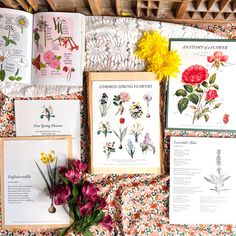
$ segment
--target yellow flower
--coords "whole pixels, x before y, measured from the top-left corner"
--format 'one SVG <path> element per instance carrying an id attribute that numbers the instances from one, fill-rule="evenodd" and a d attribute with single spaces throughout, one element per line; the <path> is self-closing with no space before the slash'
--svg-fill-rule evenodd
<path id="1" fill-rule="evenodd" d="M 43 152 L 41 154 L 41 160 L 44 164 L 48 164 L 49 162 L 48 155 Z"/>
<path id="2" fill-rule="evenodd" d="M 159 80 L 161 80 L 164 78 L 168 78 L 169 76 L 176 77 L 178 72 L 179 72 L 180 58 L 176 51 L 169 51 L 168 46 L 168 42 L 166 38 L 162 36 L 157 32 L 144 32 L 143 35 L 139 41 L 138 40 L 137 47 L 135 53 L 138 58 L 140 59 L 144 59 L 146 63 L 146 67 L 147 71 L 150 71 L 156 73 Z"/>

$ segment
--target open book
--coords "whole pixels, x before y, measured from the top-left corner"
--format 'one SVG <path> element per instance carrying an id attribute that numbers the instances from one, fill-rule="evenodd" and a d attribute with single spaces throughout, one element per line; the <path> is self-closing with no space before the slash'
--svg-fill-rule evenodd
<path id="1" fill-rule="evenodd" d="M 5 82 L 13 82 L 29 84 L 51 84 L 64 85 L 81 86 L 82 82 L 84 41 L 84 34 L 85 20 L 84 16 L 78 13 L 69 13 L 47 12 L 32 14 L 22 11 L 0 8 L 0 81 Z"/>

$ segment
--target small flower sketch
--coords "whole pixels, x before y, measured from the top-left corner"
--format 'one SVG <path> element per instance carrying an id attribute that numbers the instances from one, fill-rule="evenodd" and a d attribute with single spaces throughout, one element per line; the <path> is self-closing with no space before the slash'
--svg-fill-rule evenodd
<path id="1" fill-rule="evenodd" d="M 50 213 L 55 213 L 56 211 L 56 209 L 54 205 L 54 196 L 52 193 L 54 189 L 55 191 L 55 187 L 57 184 L 56 174 L 57 172 L 57 159 L 56 154 L 54 150 L 51 150 L 49 154 L 42 152 L 41 155 L 41 160 L 44 165 L 46 165 L 47 170 L 47 174 L 45 174 L 43 170 L 37 162 L 35 160 L 35 163 L 45 183 L 51 200 L 51 204 L 47 211 Z M 54 162 L 54 167 L 52 167 L 52 165 Z"/>
<path id="2" fill-rule="evenodd" d="M 140 144 L 141 149 L 143 153 L 146 153 L 148 151 L 152 151 L 154 155 L 155 153 L 155 146 L 154 146 L 150 137 L 150 134 L 147 132 L 144 137 L 144 141 L 141 143 Z"/>
<path id="3" fill-rule="evenodd" d="M 152 96 L 148 93 L 146 93 L 143 97 L 143 98 L 147 105 L 147 111 L 146 118 L 150 118 L 149 108 L 149 104 L 152 99 Z"/>
<path id="4" fill-rule="evenodd" d="M 69 51 L 70 49 L 71 53 L 74 49 L 75 51 L 79 50 L 79 45 L 77 45 L 74 39 L 72 38 L 74 37 L 68 36 L 61 36 L 63 35 L 60 36 L 52 41 L 52 43 L 58 41 L 59 45 L 65 48 L 68 48 Z"/>
<path id="5" fill-rule="evenodd" d="M 11 32 L 14 32 L 15 30 L 15 28 L 11 25 L 6 25 L 5 27 L 5 31 L 6 30 L 8 31 L 8 35 L 7 36 L 3 35 L 2 38 L 4 39 L 5 43 L 4 47 L 5 45 L 5 47 L 10 45 L 11 44 L 17 45 L 17 44 L 11 37 Z"/>
<path id="6" fill-rule="evenodd" d="M 103 147 L 103 151 L 107 156 L 107 158 L 109 158 L 111 153 L 114 153 L 116 151 L 115 146 L 115 142 L 107 142 Z"/>
<path id="7" fill-rule="evenodd" d="M 26 17 L 21 15 L 17 17 L 16 18 L 16 24 L 21 30 L 22 35 L 23 33 L 23 29 L 28 27 L 29 23 Z"/>
<path id="8" fill-rule="evenodd" d="M 110 126 L 110 124 L 107 120 L 107 122 L 102 122 L 104 121 L 100 122 L 100 125 L 98 129 L 97 133 L 99 136 L 102 132 L 106 138 L 109 133 L 112 133 Z"/>
<path id="9" fill-rule="evenodd" d="M 127 152 L 130 156 L 132 159 L 134 157 L 135 149 L 135 148 L 131 140 L 129 139 L 128 138 L 126 150 Z"/>
<path id="10" fill-rule="evenodd" d="M 47 106 L 43 106 L 43 110 L 40 117 L 42 119 L 45 117 L 49 122 L 51 118 L 55 118 L 55 114 L 54 116 L 52 106 L 48 106 L 47 108 Z"/>
<path id="11" fill-rule="evenodd" d="M 101 97 L 100 95 L 99 104 L 99 108 L 101 116 L 101 117 L 105 117 L 107 114 L 107 112 L 110 106 L 110 102 L 109 104 L 108 101 L 109 99 L 107 94 L 106 93 L 102 93 Z"/>
<path id="12" fill-rule="evenodd" d="M 213 55 L 212 56 L 208 56 L 207 59 L 207 60 L 209 63 L 213 63 L 212 66 L 216 68 L 218 70 L 220 66 L 220 65 L 224 66 L 224 62 L 227 62 L 228 58 L 228 56 L 227 55 L 223 55 L 222 51 L 215 51 Z"/>
<path id="13" fill-rule="evenodd" d="M 4 80 L 6 76 L 6 74 L 5 67 L 4 67 L 6 62 L 10 60 L 11 60 L 12 56 L 10 54 L 9 56 L 9 51 L 7 50 L 4 51 L 0 49 L 0 80 L 3 81 L 4 81 Z"/>
<path id="14" fill-rule="evenodd" d="M 16 72 L 15 72 L 14 76 L 10 76 L 9 79 L 9 80 L 13 81 L 16 80 L 14 81 L 19 81 L 23 79 L 23 77 L 19 76 L 18 77 L 21 68 L 23 67 L 27 67 L 28 65 L 27 60 L 26 62 L 25 58 L 21 57 L 17 57 L 13 58 L 13 60 L 17 66 Z"/>
<path id="15" fill-rule="evenodd" d="M 126 92 L 122 92 L 118 95 L 114 95 L 113 102 L 114 105 L 117 106 L 118 106 L 118 110 L 116 114 L 116 115 L 120 113 L 120 115 L 122 115 L 124 111 L 125 107 L 124 109 L 123 103 L 128 102 L 130 99 L 130 95 Z"/>
<path id="16" fill-rule="evenodd" d="M 62 27 L 64 23 L 65 25 L 66 21 L 65 19 L 62 19 L 59 17 L 56 18 L 54 17 L 53 16 L 54 28 L 57 32 L 58 34 L 60 34 L 58 33 L 63 34 L 63 27 Z"/>
<path id="17" fill-rule="evenodd" d="M 44 38 L 43 36 L 44 42 L 44 47 L 48 46 L 46 44 L 47 40 L 46 37 L 48 25 L 46 20 L 43 19 L 43 15 L 39 21 L 38 20 L 37 27 L 39 32 L 43 32 Z"/>
<path id="18" fill-rule="evenodd" d="M 141 124 L 141 123 L 136 122 L 138 123 L 134 124 L 133 125 L 129 133 L 129 134 L 134 136 L 136 144 L 138 142 L 138 138 L 141 134 L 142 136 L 143 129 L 144 129 Z"/>
<path id="19" fill-rule="evenodd" d="M 120 144 L 118 148 L 120 149 L 124 148 L 122 146 L 122 142 L 125 136 L 126 136 L 127 130 L 128 127 L 127 127 L 123 129 L 122 130 L 122 126 L 125 122 L 125 118 L 120 118 L 120 125 L 119 132 L 117 132 L 113 130 L 114 133 L 119 140 Z"/>
<path id="20" fill-rule="evenodd" d="M 227 175 L 222 173 L 222 169 L 221 165 L 222 163 L 220 153 L 221 155 L 221 151 L 218 149 L 216 153 L 217 153 L 216 159 L 216 163 L 217 167 L 216 170 L 216 174 L 213 174 L 208 177 L 203 176 L 205 180 L 210 183 L 213 184 L 214 188 L 213 188 L 208 189 L 214 191 L 219 194 L 223 191 L 227 191 L 231 189 L 228 189 L 224 188 L 225 182 L 232 176 L 227 176 Z"/>
<path id="21" fill-rule="evenodd" d="M 141 118 L 143 114 L 142 107 L 141 107 L 139 102 L 135 103 L 134 101 L 130 107 L 129 112 L 130 110 L 130 114 L 133 119 Z"/>

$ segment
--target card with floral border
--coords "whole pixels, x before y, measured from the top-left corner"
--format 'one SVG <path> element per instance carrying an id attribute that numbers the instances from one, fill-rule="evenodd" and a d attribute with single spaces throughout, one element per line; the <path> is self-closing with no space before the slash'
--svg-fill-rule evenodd
<path id="1" fill-rule="evenodd" d="M 91 165 L 91 172 L 99 174 L 126 173 L 154 173 L 159 174 L 162 170 L 162 144 L 160 97 L 160 83 L 157 79 L 154 73 L 146 72 L 109 72 L 105 73 L 89 73 L 88 93 L 89 97 L 90 143 Z"/>
<path id="2" fill-rule="evenodd" d="M 1 149 L 0 156 L 1 178 L 1 201 L 2 205 L 1 212 L 3 229 L 13 229 L 17 228 L 22 229 L 53 228 L 58 228 L 70 225 L 70 219 L 67 210 L 61 206 L 55 205 L 54 196 L 51 192 L 57 181 L 56 176 L 57 167 L 66 165 L 68 160 L 72 158 L 72 140 L 71 136 L 48 136 L 46 137 L 28 137 L 0 138 L 0 145 Z"/>
<path id="3" fill-rule="evenodd" d="M 234 53 L 236 49 L 236 40 L 190 39 L 170 39 L 170 49 L 177 50 L 181 57 L 181 64 L 179 73 L 177 79 L 173 78 L 169 79 L 168 87 L 167 110 L 167 114 L 166 125 L 167 129 L 175 129 L 223 131 L 236 131 L 236 126 L 234 120 L 236 120 L 236 112 L 231 105 L 234 100 L 235 86 L 236 85 L 234 76 L 236 73 L 236 54 Z"/>

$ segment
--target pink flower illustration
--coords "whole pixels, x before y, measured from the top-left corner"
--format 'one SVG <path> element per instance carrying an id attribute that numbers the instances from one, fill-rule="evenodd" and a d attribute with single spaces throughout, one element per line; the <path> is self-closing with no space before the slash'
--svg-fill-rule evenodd
<path id="1" fill-rule="evenodd" d="M 48 50 L 50 51 L 45 52 L 44 55 L 44 60 L 45 62 L 50 64 L 50 62 L 54 59 L 55 55 L 52 51 Z"/>
<path id="2" fill-rule="evenodd" d="M 75 184 L 77 184 L 79 179 L 80 179 L 81 175 L 80 173 L 74 170 L 70 170 L 65 173 L 65 177 L 71 182 Z"/>
<path id="3" fill-rule="evenodd" d="M 228 61 L 228 57 L 227 55 L 223 55 L 223 52 L 221 51 L 215 51 L 213 55 L 212 56 L 208 56 L 207 59 L 207 60 L 209 63 L 213 63 L 213 66 L 217 68 L 217 69 L 221 66 L 219 65 L 224 65 L 223 63 L 227 61 Z"/>
<path id="4" fill-rule="evenodd" d="M 94 204 L 91 202 L 90 202 L 86 203 L 86 204 L 81 206 L 80 208 L 80 212 L 82 216 L 84 216 L 89 215 L 92 211 L 94 207 Z"/>
<path id="5" fill-rule="evenodd" d="M 123 102 L 128 102 L 130 99 L 130 97 L 128 93 L 126 92 L 121 92 L 119 96 L 120 96 L 120 100 Z"/>
<path id="6" fill-rule="evenodd" d="M 54 69 L 58 69 L 56 70 L 60 69 L 60 61 L 56 58 L 52 59 L 49 63 L 49 66 Z"/>
<path id="7" fill-rule="evenodd" d="M 82 193 L 86 199 L 91 200 L 93 202 L 99 201 L 98 200 L 99 198 L 98 193 L 99 189 L 97 188 L 92 184 L 91 185 L 87 185 L 83 186 L 82 191 Z"/>

